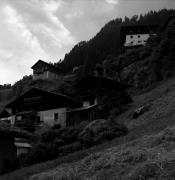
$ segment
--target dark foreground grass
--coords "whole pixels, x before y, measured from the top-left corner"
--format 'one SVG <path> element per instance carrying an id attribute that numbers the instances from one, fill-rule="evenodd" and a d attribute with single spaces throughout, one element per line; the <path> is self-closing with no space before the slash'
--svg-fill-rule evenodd
<path id="1" fill-rule="evenodd" d="M 28 167 L 23 168 L 10 173 L 2 176 L 1 175 L 0 180 L 23 180 L 32 175 L 38 173 L 45 171 L 46 171 L 55 167 L 63 163 L 70 163 L 78 161 L 88 155 L 90 155 L 89 154 L 88 150 L 81 150 L 83 151 L 76 152 L 72 154 L 62 157 L 59 158 L 55 160 L 52 160 L 38 164 L 33 165 Z"/>
<path id="2" fill-rule="evenodd" d="M 155 135 L 145 136 L 119 146 L 107 149 L 102 152 L 94 153 L 86 157 L 82 160 L 75 163 L 70 163 L 59 166 L 49 171 L 37 174 L 27 179 L 28 180 L 92 180 L 154 180 L 175 180 L 175 127 L 171 128 L 168 128 Z"/>

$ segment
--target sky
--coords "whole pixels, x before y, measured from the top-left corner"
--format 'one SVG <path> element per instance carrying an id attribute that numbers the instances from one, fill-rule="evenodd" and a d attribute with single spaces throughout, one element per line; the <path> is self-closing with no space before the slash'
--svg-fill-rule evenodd
<path id="1" fill-rule="evenodd" d="M 21 79 L 24 75 L 28 75 L 32 74 L 31 66 L 38 60 L 41 59 L 47 62 L 57 62 L 61 59 L 63 59 L 65 54 L 69 52 L 73 47 L 77 43 L 84 40 L 88 40 L 94 36 L 107 22 L 113 19 L 126 16 L 130 17 L 133 15 L 142 13 L 143 14 L 151 10 L 158 10 L 164 8 L 170 9 L 175 8 L 175 0 L 0 0 L 0 84 L 12 83 L 12 84 Z"/>

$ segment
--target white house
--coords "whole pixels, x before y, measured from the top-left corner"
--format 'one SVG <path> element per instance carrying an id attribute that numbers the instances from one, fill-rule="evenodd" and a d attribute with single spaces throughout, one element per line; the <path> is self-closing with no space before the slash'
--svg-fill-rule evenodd
<path id="1" fill-rule="evenodd" d="M 124 44 L 125 47 L 140 46 L 141 46 L 145 45 L 147 41 L 150 37 L 151 36 L 156 34 L 127 34 L 126 36 L 126 40 Z"/>

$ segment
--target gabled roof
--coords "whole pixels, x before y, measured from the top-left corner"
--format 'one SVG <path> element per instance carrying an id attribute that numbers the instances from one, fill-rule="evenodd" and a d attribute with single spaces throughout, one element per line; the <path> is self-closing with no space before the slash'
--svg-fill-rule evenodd
<path id="1" fill-rule="evenodd" d="M 18 104 L 19 102 L 28 95 L 37 95 L 35 94 L 43 95 L 56 100 L 59 99 L 62 101 L 60 102 L 65 101 L 70 103 L 70 105 L 72 104 L 76 106 L 81 106 L 81 102 L 77 100 L 65 95 L 52 92 L 41 89 L 39 88 L 33 87 L 31 88 L 25 92 L 19 97 L 13 100 L 4 107 L 9 108 L 19 105 Z"/>
<path id="2" fill-rule="evenodd" d="M 40 64 L 48 67 L 49 70 L 56 73 L 63 73 L 61 70 L 53 65 L 46 62 L 42 60 L 38 60 L 31 68 L 32 69 L 34 69 L 38 68 L 38 67 Z"/>

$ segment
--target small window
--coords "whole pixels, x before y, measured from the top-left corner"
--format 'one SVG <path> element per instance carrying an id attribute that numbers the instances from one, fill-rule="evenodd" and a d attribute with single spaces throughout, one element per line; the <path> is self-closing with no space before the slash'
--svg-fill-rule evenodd
<path id="1" fill-rule="evenodd" d="M 140 38 L 140 35 L 138 35 L 138 38 Z"/>
<path id="2" fill-rule="evenodd" d="M 131 41 L 131 44 L 133 44 L 133 41 Z"/>
<path id="3" fill-rule="evenodd" d="M 54 113 L 54 120 L 57 121 L 59 119 L 58 114 L 59 113 Z"/>
<path id="4" fill-rule="evenodd" d="M 141 41 L 138 41 L 138 43 L 141 43 Z"/>
<path id="5" fill-rule="evenodd" d="M 37 121 L 38 123 L 41 122 L 40 116 L 37 116 Z"/>
<path id="6" fill-rule="evenodd" d="M 133 36 L 133 35 L 131 35 L 130 37 L 132 40 Z"/>

